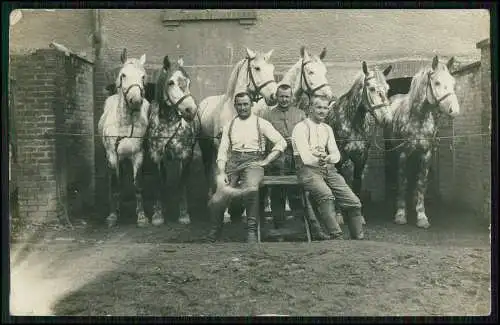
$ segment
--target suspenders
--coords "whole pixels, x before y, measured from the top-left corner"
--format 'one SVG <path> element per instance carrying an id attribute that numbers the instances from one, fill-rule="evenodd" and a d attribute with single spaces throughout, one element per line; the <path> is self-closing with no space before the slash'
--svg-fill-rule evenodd
<path id="1" fill-rule="evenodd" d="M 261 134 L 262 136 L 260 125 L 259 118 L 260 117 L 256 116 L 256 124 L 258 140 L 258 148 L 259 146 L 258 153 L 261 154 L 262 152 L 262 139 Z M 239 117 L 237 116 L 231 120 L 228 130 L 229 148 L 230 152 L 232 149 L 232 140 L 231 136 L 234 123 L 234 121 Z"/>

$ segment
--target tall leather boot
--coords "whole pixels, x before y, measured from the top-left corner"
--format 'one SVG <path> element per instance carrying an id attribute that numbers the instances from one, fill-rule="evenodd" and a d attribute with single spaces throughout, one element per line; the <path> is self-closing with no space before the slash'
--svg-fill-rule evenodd
<path id="1" fill-rule="evenodd" d="M 305 201 L 306 209 L 306 213 L 310 226 L 311 234 L 315 240 L 328 240 L 332 238 L 323 232 L 322 226 L 317 218 L 317 216 L 319 213 L 316 206 L 314 206 L 315 202 L 311 200 L 309 194 L 306 194 Z"/>
<path id="2" fill-rule="evenodd" d="M 222 229 L 224 221 L 224 214 L 219 214 L 214 217 L 212 217 L 210 230 L 208 235 L 207 236 L 207 241 L 211 243 L 215 242 L 219 239 L 222 232 Z"/>
<path id="3" fill-rule="evenodd" d="M 342 239 L 343 235 L 342 230 L 336 219 L 334 207 L 333 200 L 324 200 L 318 203 L 318 209 L 320 217 L 326 227 L 331 239 Z"/>
<path id="4" fill-rule="evenodd" d="M 247 219 L 247 243 L 248 243 L 252 244 L 257 243 L 257 236 L 256 231 L 257 233 L 257 220 L 255 216 L 248 216 Z"/>
<path id="5" fill-rule="evenodd" d="M 364 219 L 361 213 L 362 212 L 357 209 L 356 209 L 349 211 L 348 226 L 348 227 L 350 234 L 350 238 L 360 240 L 364 239 L 363 223 Z"/>
<path id="6" fill-rule="evenodd" d="M 224 212 L 226 200 L 222 199 L 218 200 L 213 198 L 209 202 L 208 207 L 210 215 L 210 220 L 211 224 L 209 233 L 207 237 L 207 241 L 212 243 L 218 240 L 221 234 L 224 221 Z"/>
<path id="7" fill-rule="evenodd" d="M 327 234 L 326 235 L 322 229 L 321 225 L 317 219 L 315 218 L 309 218 L 309 223 L 312 235 L 315 240 L 321 240 L 319 241 L 325 240 L 327 240 L 332 239 Z"/>

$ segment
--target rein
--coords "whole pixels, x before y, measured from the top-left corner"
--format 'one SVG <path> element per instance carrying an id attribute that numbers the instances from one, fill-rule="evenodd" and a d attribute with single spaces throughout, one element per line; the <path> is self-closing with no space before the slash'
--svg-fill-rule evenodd
<path id="1" fill-rule="evenodd" d="M 306 87 L 305 91 L 301 86 L 302 91 L 309 97 L 309 99 L 314 96 L 315 92 L 329 85 L 328 83 L 325 83 L 318 86 L 314 88 L 312 88 L 306 77 L 305 73 L 305 69 L 304 69 L 306 65 L 312 62 L 313 61 L 310 61 L 304 62 L 304 59 L 302 59 L 301 71 L 300 78 L 300 84 L 302 87 L 302 82 L 303 80 Z"/>
<path id="2" fill-rule="evenodd" d="M 255 58 L 251 58 L 247 57 L 247 77 L 249 81 L 247 85 L 247 89 L 249 90 L 250 89 L 250 85 L 252 85 L 254 89 L 253 91 L 249 91 L 250 99 L 255 103 L 264 97 L 260 94 L 260 92 L 264 87 L 273 82 L 276 80 L 272 79 L 262 83 L 260 86 L 258 86 L 251 71 L 251 69 L 250 62 Z"/>
<path id="3" fill-rule="evenodd" d="M 145 93 L 144 88 L 139 84 L 135 83 L 131 85 L 125 90 L 125 92 L 122 91 L 123 100 L 128 112 L 129 105 L 126 99 L 126 97 L 130 90 L 134 87 L 138 87 L 140 90 L 141 97 L 144 98 Z M 129 138 L 133 136 L 134 128 L 134 124 L 132 121 L 131 127 L 131 131 L 129 136 L 121 136 L 117 137 L 117 139 L 115 143 L 115 151 L 117 152 L 118 147 L 121 141 L 125 138 Z M 122 86 L 122 79 L 120 79 L 120 84 L 118 88 L 119 89 L 123 89 Z M 142 107 L 142 104 L 139 110 L 139 112 Z"/>

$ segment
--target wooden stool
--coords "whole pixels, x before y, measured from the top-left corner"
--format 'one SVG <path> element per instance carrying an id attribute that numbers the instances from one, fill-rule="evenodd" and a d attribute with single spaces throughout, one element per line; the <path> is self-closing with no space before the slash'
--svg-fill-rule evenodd
<path id="1" fill-rule="evenodd" d="M 314 214 L 313 209 L 309 200 L 308 194 L 300 184 L 296 175 L 289 175 L 285 176 L 264 176 L 263 180 L 261 183 L 261 187 L 276 186 L 297 186 L 301 188 L 303 205 L 305 209 L 303 216 L 304 223 L 308 242 L 311 243 L 310 218 L 315 218 Z M 261 218 L 260 213 L 257 219 L 257 239 L 260 244 L 261 241 L 261 229 L 260 224 Z"/>

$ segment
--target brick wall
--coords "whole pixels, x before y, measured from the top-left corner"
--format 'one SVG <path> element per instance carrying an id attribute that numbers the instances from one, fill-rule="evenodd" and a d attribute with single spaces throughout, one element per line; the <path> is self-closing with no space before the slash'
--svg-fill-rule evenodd
<path id="1" fill-rule="evenodd" d="M 461 113 L 453 120 L 442 120 L 443 125 L 439 132 L 439 136 L 448 137 L 456 135 L 456 138 L 441 139 L 438 153 L 439 157 L 439 187 L 441 196 L 444 201 L 466 208 L 479 214 L 489 217 L 490 213 L 491 195 L 490 183 L 491 179 L 491 163 L 490 159 L 491 145 L 491 137 L 482 135 L 489 132 L 488 127 L 491 120 L 491 92 L 489 48 L 481 52 L 481 61 L 463 68 L 454 73 L 456 80 L 456 92 L 460 103 Z"/>
<path id="2" fill-rule="evenodd" d="M 72 143 L 58 137 L 44 135 L 71 129 L 77 133 L 89 126 L 88 121 L 93 118 L 92 105 L 82 94 L 92 93 L 92 85 L 88 84 L 74 92 L 68 93 L 72 77 L 68 73 L 66 62 L 70 59 L 55 51 L 43 49 L 30 54 L 10 55 L 10 76 L 17 81 L 13 90 L 15 97 L 12 120 L 16 131 L 17 163 L 13 172 L 18 189 L 19 218 L 23 221 L 40 223 L 54 221 L 65 214 L 67 185 L 80 173 L 84 175 L 93 160 L 93 149 L 80 143 L 75 148 Z M 67 104 L 75 100 L 74 112 L 88 111 L 74 118 L 84 121 L 80 127 L 66 123 L 71 109 Z M 68 159 L 66 164 L 66 152 L 71 155 L 80 150 L 86 163 L 74 166 L 70 165 L 82 156 Z M 85 177 L 92 179 L 94 175 L 90 174 Z M 69 170 L 77 170 L 72 174 Z"/>
<path id="3" fill-rule="evenodd" d="M 95 179 L 95 169 L 94 126 L 93 69 L 92 65 L 75 57 L 66 57 L 59 55 L 62 71 L 58 80 L 59 88 L 59 96 L 62 106 L 61 117 L 57 124 L 58 130 L 67 134 L 59 136 L 60 145 L 58 149 L 62 156 L 62 163 L 61 170 L 66 170 L 66 184 L 69 212 L 71 217 L 83 216 L 84 213 L 90 212 L 94 205 Z M 79 133 L 84 135 L 75 135 Z"/>

